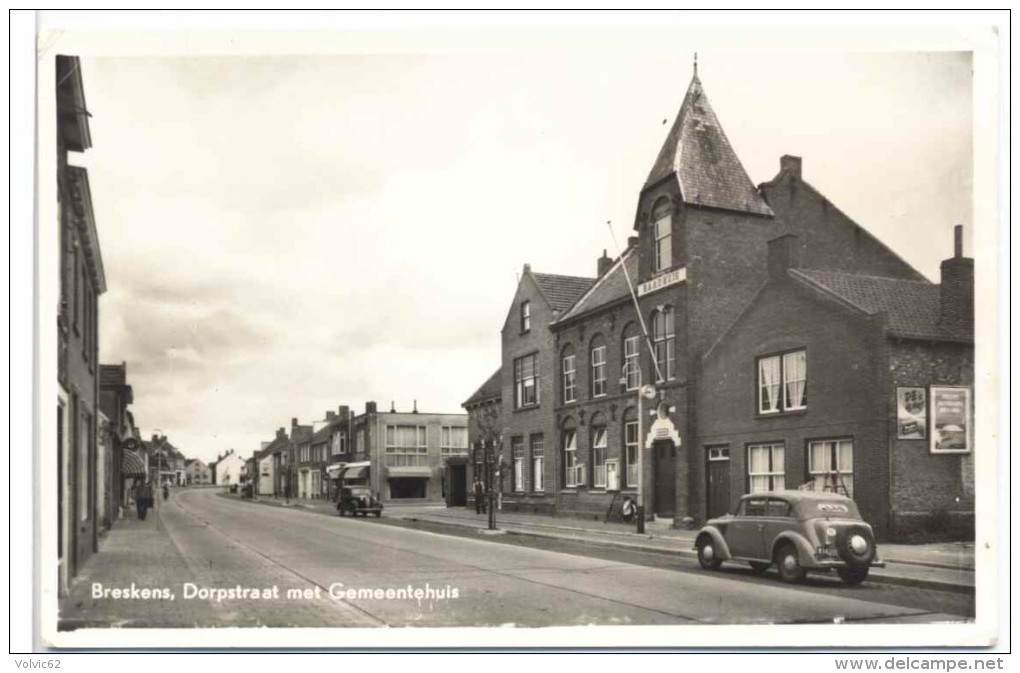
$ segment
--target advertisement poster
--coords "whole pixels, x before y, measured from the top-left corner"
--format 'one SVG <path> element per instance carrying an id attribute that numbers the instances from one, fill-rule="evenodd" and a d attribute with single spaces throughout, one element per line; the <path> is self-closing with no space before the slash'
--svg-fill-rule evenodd
<path id="1" fill-rule="evenodd" d="M 970 398 L 970 389 L 965 387 L 940 387 L 932 386 L 931 391 L 931 416 L 932 420 L 931 453 L 967 453 L 971 451 L 969 435 L 971 409 Z"/>
<path id="2" fill-rule="evenodd" d="M 899 387 L 897 391 L 897 439 L 925 439 L 927 435 L 927 414 L 926 389 L 919 387 Z"/>

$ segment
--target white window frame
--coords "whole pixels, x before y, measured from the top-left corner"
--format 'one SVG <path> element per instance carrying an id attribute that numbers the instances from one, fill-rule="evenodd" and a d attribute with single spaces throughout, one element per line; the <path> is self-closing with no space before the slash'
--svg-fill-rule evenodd
<path id="1" fill-rule="evenodd" d="M 531 324 L 530 301 L 526 301 L 522 302 L 520 309 L 520 323 L 521 333 L 530 332 Z"/>
<path id="2" fill-rule="evenodd" d="M 624 449 L 626 465 L 626 488 L 636 488 L 638 483 L 638 453 L 639 449 L 638 420 L 624 422 Z"/>
<path id="3" fill-rule="evenodd" d="M 652 224 L 653 244 L 653 272 L 665 271 L 672 266 L 672 215 L 667 206 L 664 212 L 654 219 Z"/>
<path id="4" fill-rule="evenodd" d="M 624 339 L 623 351 L 624 367 L 626 382 L 626 391 L 632 391 L 637 389 L 641 378 L 640 365 L 640 335 L 634 335 Z"/>
<path id="5" fill-rule="evenodd" d="M 422 425 L 400 424 L 387 424 L 384 430 L 386 465 L 392 467 L 419 466 L 428 466 L 427 426 Z M 407 433 L 408 429 L 415 428 L 414 446 L 403 443 L 404 437 L 397 437 L 399 427 L 401 435 Z"/>
<path id="6" fill-rule="evenodd" d="M 608 431 L 606 426 L 599 426 L 593 429 L 592 452 L 593 478 L 593 487 L 598 488 L 605 488 L 607 483 L 606 474 L 606 463 L 608 448 Z"/>
<path id="7" fill-rule="evenodd" d="M 515 387 L 514 396 L 515 408 L 518 409 L 538 406 L 540 401 L 539 388 L 538 353 L 532 353 L 514 359 L 514 371 Z M 531 374 L 526 376 L 525 363 L 531 363 Z M 527 395 L 529 391 L 531 395 Z"/>
<path id="8" fill-rule="evenodd" d="M 563 397 L 563 402 L 568 403 L 576 401 L 576 354 L 572 353 L 562 356 Z"/>
<path id="9" fill-rule="evenodd" d="M 606 347 L 603 343 L 603 345 L 591 347 L 591 383 L 592 397 L 602 397 L 607 394 L 606 379 Z"/>
<path id="10" fill-rule="evenodd" d="M 563 443 L 565 486 L 569 488 L 573 488 L 580 485 L 576 479 L 577 453 L 577 431 L 574 429 L 564 430 Z"/>
<path id="11" fill-rule="evenodd" d="M 525 459 L 524 454 L 524 437 L 514 437 L 511 442 L 511 449 L 513 477 L 513 491 L 519 493 L 524 492 L 525 488 L 524 471 L 524 463 Z"/>
<path id="12" fill-rule="evenodd" d="M 532 466 L 532 491 L 539 493 L 544 492 L 544 437 L 541 435 L 532 435 L 530 438 L 530 447 Z"/>
<path id="13" fill-rule="evenodd" d="M 450 426 L 448 425 L 441 428 L 441 456 L 466 455 L 468 452 L 468 432 L 466 426 Z"/>
<path id="14" fill-rule="evenodd" d="M 854 488 L 854 444 L 852 438 L 839 438 L 837 439 L 816 440 L 808 442 L 808 470 L 809 476 L 815 490 L 842 492 L 838 490 L 839 483 L 845 488 L 847 497 L 853 498 Z M 816 448 L 825 454 L 825 465 L 819 466 L 815 458 L 816 454 Z M 848 456 L 848 460 L 844 460 L 844 456 Z"/>
<path id="15" fill-rule="evenodd" d="M 675 333 L 675 311 L 671 305 L 656 311 L 653 317 L 653 339 L 657 368 L 657 378 L 658 382 L 675 379 L 676 374 Z"/>
<path id="16" fill-rule="evenodd" d="M 776 414 L 791 411 L 801 411 L 807 408 L 806 386 L 808 381 L 806 351 L 804 348 L 760 357 L 756 361 L 757 393 L 758 400 L 757 405 L 759 415 Z M 799 404 L 791 403 L 792 391 L 795 384 L 802 384 Z M 766 404 L 766 390 L 770 391 L 768 396 L 770 404 Z M 767 381 L 766 372 L 769 377 L 774 377 L 774 381 Z M 797 363 L 797 358 L 801 358 L 801 362 Z"/>
<path id="17" fill-rule="evenodd" d="M 778 442 L 771 443 L 756 443 L 747 445 L 747 459 L 748 493 L 754 493 L 781 490 L 785 489 L 785 444 Z M 756 450 L 767 451 L 768 459 L 767 469 L 752 471 L 752 453 Z M 763 487 L 757 486 L 756 480 L 766 479 Z"/>

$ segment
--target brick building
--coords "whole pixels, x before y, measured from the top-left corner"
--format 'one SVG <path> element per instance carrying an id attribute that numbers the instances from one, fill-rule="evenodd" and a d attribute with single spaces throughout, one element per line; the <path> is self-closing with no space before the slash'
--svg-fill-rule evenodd
<path id="1" fill-rule="evenodd" d="M 469 454 L 465 457 L 448 459 L 446 480 L 449 485 L 446 502 L 448 506 L 474 506 L 473 486 L 476 478 L 482 482 L 486 490 L 493 487 L 498 489 L 500 485 L 495 482 L 498 464 L 500 443 L 503 430 L 502 401 L 502 369 L 497 369 L 462 405 L 468 416 L 468 438 Z M 535 455 L 532 460 L 543 460 L 542 455 Z"/>
<path id="2" fill-rule="evenodd" d="M 105 494 L 103 525 L 109 527 L 114 519 L 120 517 L 120 507 L 126 503 L 125 497 L 133 480 L 147 478 L 143 460 L 136 450 L 139 444 L 133 418 L 128 408 L 133 403 L 133 387 L 127 383 L 126 362 L 118 365 L 101 364 L 99 372 L 100 380 L 100 408 L 107 421 L 102 435 L 108 450 L 104 472 L 106 485 L 104 489 Z"/>
<path id="3" fill-rule="evenodd" d="M 185 484 L 189 486 L 204 485 L 208 485 L 213 483 L 213 470 L 199 458 L 185 460 Z"/>
<path id="4" fill-rule="evenodd" d="M 787 246 L 808 268 L 884 279 L 911 287 L 930 283 L 879 240 L 859 226 L 803 180 L 801 158 L 782 156 L 778 175 L 755 188 L 730 144 L 695 72 L 677 116 L 637 198 L 634 234 L 619 259 L 598 258 L 595 279 L 534 274 L 526 264 L 502 332 L 502 462 L 506 467 L 503 503 L 509 509 L 601 518 L 621 492 L 636 496 L 638 453 L 642 451 L 644 500 L 647 514 L 689 526 L 705 516 L 705 448 L 700 445 L 703 399 L 712 390 L 702 378 L 703 356 L 747 312 L 769 279 L 768 242 L 788 233 Z M 638 390 L 649 383 L 656 389 L 644 405 L 645 418 L 638 419 Z M 540 476 L 534 470 L 536 453 L 543 457 Z M 745 491 L 736 483 L 733 497 Z M 762 341 L 761 333 L 744 338 Z"/>
<path id="5" fill-rule="evenodd" d="M 443 462 L 447 456 L 467 453 L 467 416 L 462 414 L 418 413 L 416 402 L 412 411 L 399 413 L 393 406 L 389 412 L 378 412 L 375 402 L 367 402 L 365 413 L 354 417 L 352 421 L 355 439 L 354 453 L 348 463 L 370 463 L 364 467 L 355 468 L 357 476 L 350 469 L 344 473 L 345 480 L 353 477 L 365 479 L 383 502 L 443 502 L 445 489 Z"/>
<path id="6" fill-rule="evenodd" d="M 812 486 L 841 490 L 856 499 L 863 515 L 886 540 L 973 534 L 973 471 L 970 441 L 973 370 L 973 261 L 963 257 L 958 227 L 955 256 L 942 263 L 942 284 L 820 269 L 798 255 L 799 237 L 787 235 L 769 242 L 769 279 L 745 312 L 706 355 L 699 387 L 699 435 L 696 448 L 702 457 L 695 466 L 700 518 L 730 511 L 741 493 L 771 488 Z M 957 398 L 963 415 L 951 420 L 964 435 L 953 447 L 935 445 L 946 425 L 935 427 L 942 413 L 933 406 Z"/>
<path id="7" fill-rule="evenodd" d="M 92 146 L 80 61 L 74 56 L 56 56 L 57 197 L 58 201 L 60 305 L 56 308 L 58 353 L 57 448 L 59 585 L 63 590 L 85 560 L 98 548 L 100 490 L 105 486 L 98 481 L 97 446 L 99 408 L 98 333 L 99 296 L 107 289 L 87 170 L 69 163 L 68 152 L 84 152 Z"/>
<path id="8" fill-rule="evenodd" d="M 345 460 L 348 456 L 348 451 L 350 432 L 350 412 L 347 406 L 341 405 L 337 411 L 330 410 L 326 411 L 324 420 L 315 422 L 306 438 L 296 446 L 297 455 L 295 463 L 298 476 L 296 496 L 306 499 L 326 498 L 331 494 L 327 469 L 332 464 Z"/>

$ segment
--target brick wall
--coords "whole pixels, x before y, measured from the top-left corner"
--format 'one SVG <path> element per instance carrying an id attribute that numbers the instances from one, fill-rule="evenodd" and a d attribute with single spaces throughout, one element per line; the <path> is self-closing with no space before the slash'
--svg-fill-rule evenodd
<path id="1" fill-rule="evenodd" d="M 964 385 L 973 388 L 974 374 L 973 347 L 968 344 L 898 341 L 892 345 L 889 366 L 890 387 L 886 396 L 888 406 L 892 472 L 892 524 L 896 537 L 904 539 L 972 538 L 974 508 L 972 455 L 934 455 L 930 453 L 929 440 L 896 439 L 896 387 L 927 387 L 931 385 Z M 932 429 L 929 417 L 926 438 Z"/>
<path id="2" fill-rule="evenodd" d="M 795 488 L 808 480 L 808 445 L 810 441 L 849 438 L 854 446 L 854 496 L 863 514 L 881 536 L 887 531 L 888 489 L 887 424 L 885 420 L 883 329 L 881 322 L 848 312 L 785 279 L 768 284 L 735 326 L 705 357 L 697 390 L 699 400 L 698 435 L 691 463 L 698 520 L 704 520 L 707 507 L 706 446 L 728 445 L 730 449 L 730 496 L 734 504 L 741 494 L 748 492 L 747 446 L 752 443 L 782 442 L 785 447 L 785 487 Z M 757 412 L 757 357 L 799 348 L 807 350 L 807 410 L 761 417 Z"/>

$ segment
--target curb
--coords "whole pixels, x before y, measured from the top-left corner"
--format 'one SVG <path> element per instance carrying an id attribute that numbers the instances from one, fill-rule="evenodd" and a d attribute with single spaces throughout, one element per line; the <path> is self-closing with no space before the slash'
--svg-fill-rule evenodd
<path id="1" fill-rule="evenodd" d="M 678 556 L 686 558 L 696 559 L 698 554 L 692 549 L 670 549 L 657 546 L 638 544 L 616 540 L 603 540 L 580 537 L 571 537 L 547 532 L 508 527 L 503 528 L 509 535 L 580 542 L 605 547 L 624 549 L 667 556 Z M 881 574 L 870 574 L 868 580 L 870 582 L 967 594 L 973 594 L 975 587 L 948 581 Z M 466 528 L 472 528 L 476 526 L 411 516 L 393 517 L 405 521 L 420 523 L 446 524 Z M 582 531 L 586 529 L 567 529 Z"/>

